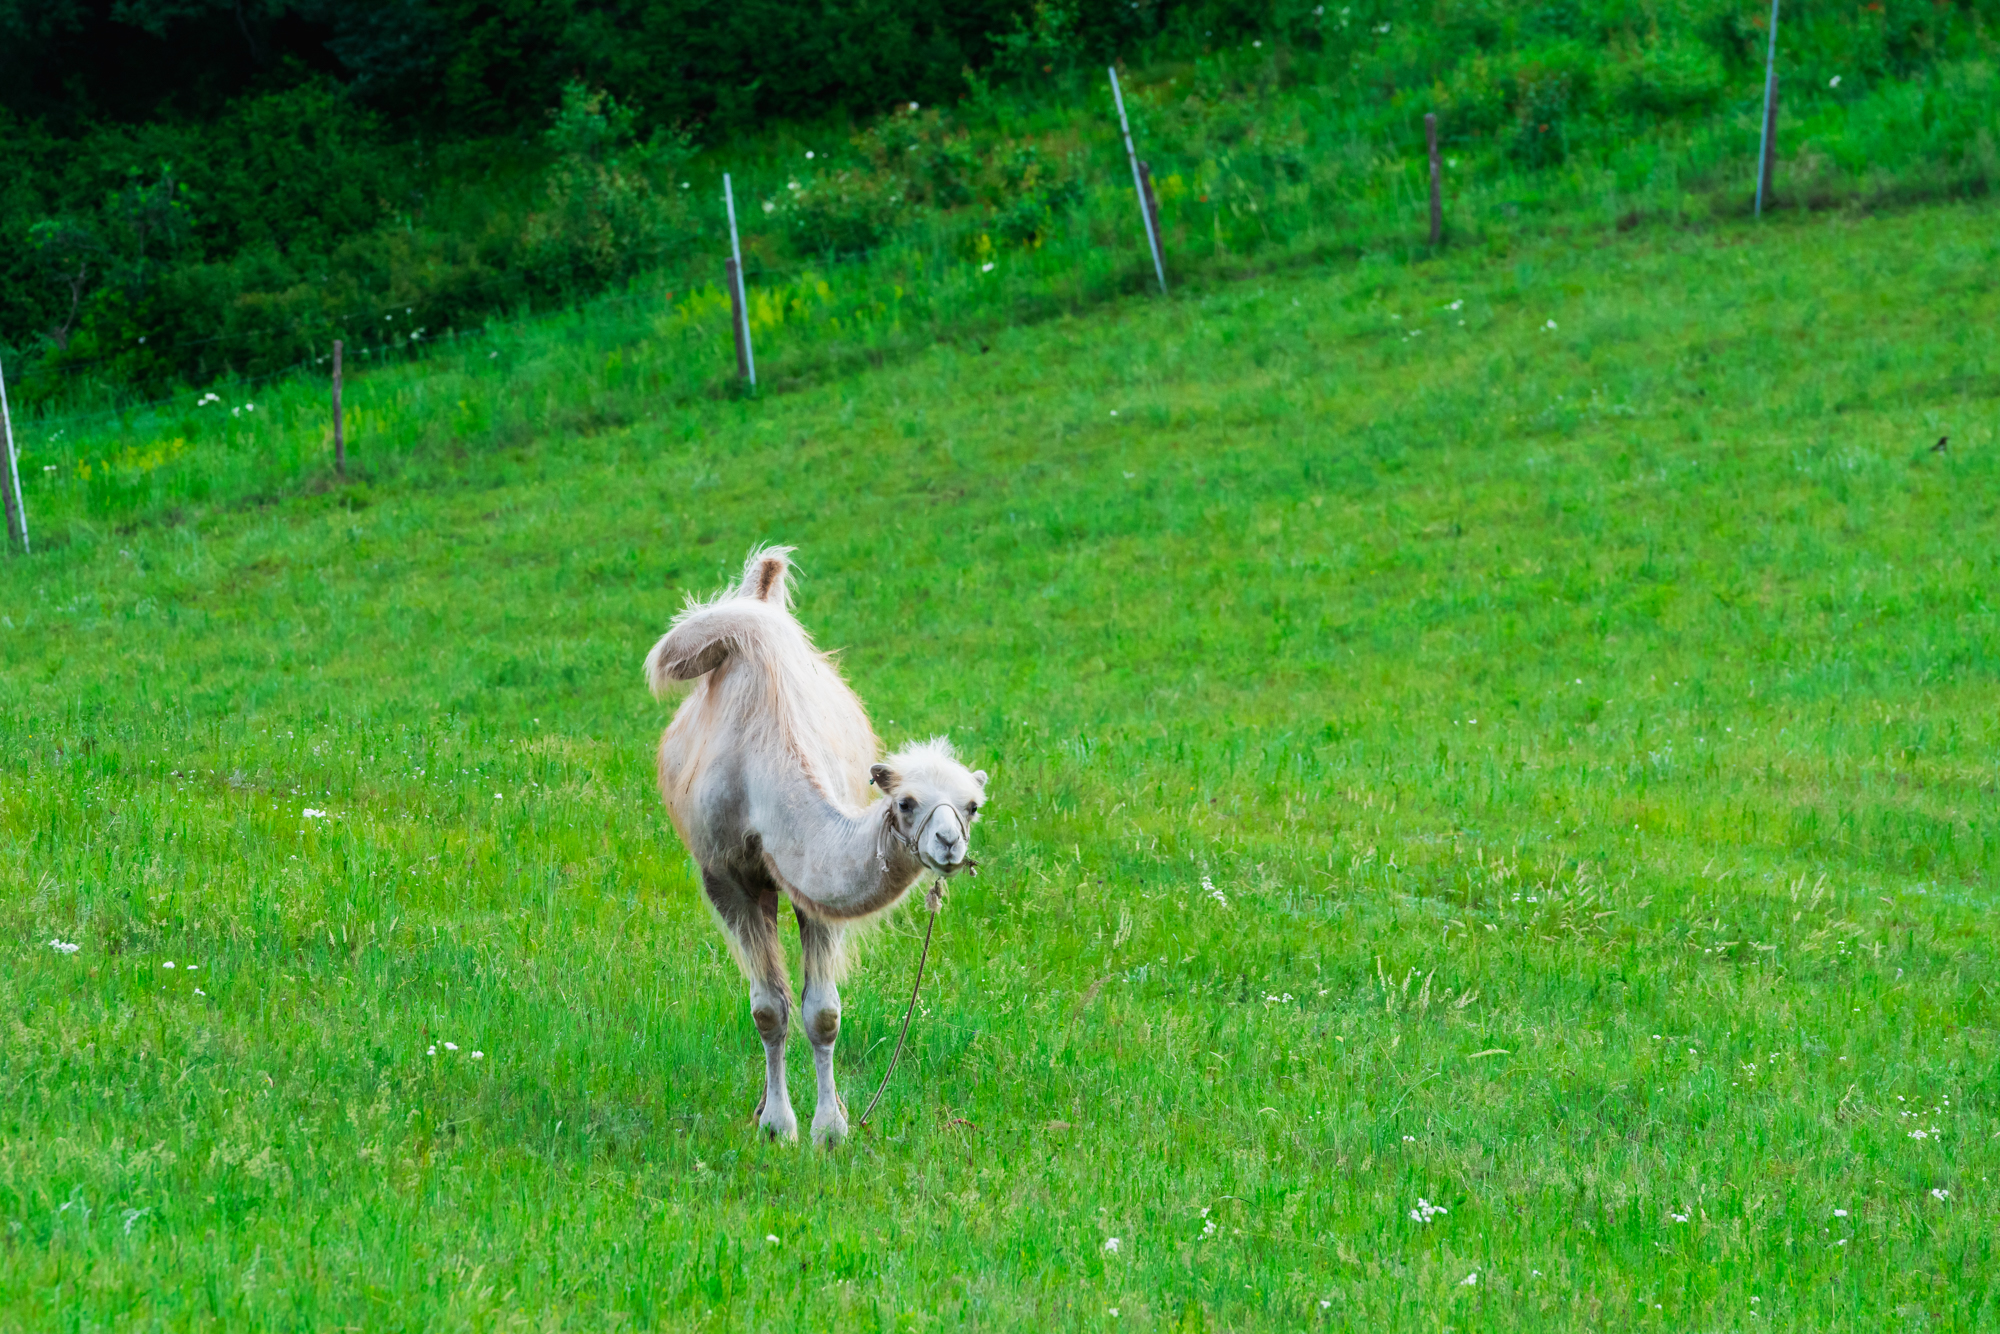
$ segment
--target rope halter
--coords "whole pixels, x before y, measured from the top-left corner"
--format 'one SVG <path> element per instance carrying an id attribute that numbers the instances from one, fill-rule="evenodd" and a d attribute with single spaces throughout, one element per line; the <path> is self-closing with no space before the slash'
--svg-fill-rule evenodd
<path id="1" fill-rule="evenodd" d="M 970 838 L 968 825 L 956 806 L 944 801 L 934 804 L 924 815 L 910 835 L 904 835 L 897 825 L 893 799 L 887 808 L 883 825 L 890 837 L 902 845 L 927 869 L 935 873 L 941 881 L 963 869 L 971 870 L 975 877 L 977 863 L 968 857 L 950 866 L 937 863 L 925 849 L 926 835 L 940 811 L 948 812 L 958 827 L 961 843 L 969 852 Z"/>

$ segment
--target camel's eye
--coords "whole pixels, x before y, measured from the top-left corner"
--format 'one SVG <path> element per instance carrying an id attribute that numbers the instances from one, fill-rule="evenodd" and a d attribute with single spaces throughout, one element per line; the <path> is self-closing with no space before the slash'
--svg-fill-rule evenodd
<path id="1" fill-rule="evenodd" d="M 918 804 L 914 798 L 906 796 L 900 801 L 899 806 L 900 810 L 906 815 L 914 814 Z"/>
<path id="2" fill-rule="evenodd" d="M 976 801 L 971 801 L 966 804 L 966 811 L 968 816 L 976 816 L 980 804 Z"/>

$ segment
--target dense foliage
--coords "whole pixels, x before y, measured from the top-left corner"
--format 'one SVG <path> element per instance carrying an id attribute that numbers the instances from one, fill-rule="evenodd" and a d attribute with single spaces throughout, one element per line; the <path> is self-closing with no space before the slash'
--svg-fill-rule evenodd
<path id="1" fill-rule="evenodd" d="M 955 87 L 962 68 L 988 63 L 992 33 L 1008 31 L 1027 8 L 1020 0 L 872 0 L 840 5 L 793 0 L 745 6 L 688 0 L 548 0 L 503 5 L 484 0 L 0 0 L 0 95 L 15 112 L 77 126 L 104 119 L 130 123 L 169 114 L 210 117 L 233 99 L 317 75 L 333 78 L 396 121 L 455 136 L 509 134 L 538 119 L 569 81 L 582 79 L 643 103 L 664 121 L 701 120 L 737 130 L 758 118 L 812 116 L 834 107 L 868 110 L 893 97 L 941 98 Z M 1107 14 L 1145 16 L 1153 9 L 1128 5 L 1102 6 Z M 1121 20 L 1103 35 L 1122 38 L 1138 20 Z"/>
<path id="2" fill-rule="evenodd" d="M 407 347 L 498 312 L 562 303 L 715 248 L 719 147 L 763 199 L 764 259 L 826 261 L 953 218 L 982 246 L 1037 245 L 1102 166 L 1103 106 L 1090 72 L 1113 55 L 1188 74 L 1156 119 L 1186 152 L 1256 158 L 1260 180 L 1298 182 L 1326 162 L 1326 136 L 1273 136 L 1277 100 L 1302 89 L 1356 151 L 1394 161 L 1412 148 L 1422 112 L 1435 109 L 1470 171 L 1526 179 L 1573 162 L 1740 123 L 1760 84 L 1765 8 L 1743 0 L 1636 6 L 1621 0 L 1362 0 L 1349 4 L 912 4 L 883 0 L 855 11 L 792 3 L 723 11 L 655 0 L 506 6 L 446 0 L 91 3 L 0 0 L 0 343 L 29 398 L 76 397 L 83 384 L 156 391 L 230 372 L 268 373 L 320 355 L 333 336 Z M 1809 146 L 1854 181 L 1919 193 L 1989 188 L 1996 155 L 1988 106 L 1998 0 L 1874 0 L 1799 14 L 1780 30 L 1789 108 L 1873 109 L 1895 89 L 1918 90 L 1917 118 L 1948 160 L 1916 162 L 1916 136 L 1823 134 Z M 1219 59 L 1234 49 L 1260 52 L 1254 71 Z"/>

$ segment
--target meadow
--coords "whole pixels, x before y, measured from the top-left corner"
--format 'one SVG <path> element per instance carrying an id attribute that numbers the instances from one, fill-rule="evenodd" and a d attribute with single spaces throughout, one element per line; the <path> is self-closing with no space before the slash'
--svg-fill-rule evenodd
<path id="1" fill-rule="evenodd" d="M 1990 204 L 1515 239 L 1494 247 L 1321 261 L 803 370 L 761 399 L 671 387 L 714 324 L 588 312 L 349 382 L 357 481 L 331 478 L 315 382 L 130 438 L 138 465 L 83 476 L 89 455 L 28 456 L 41 552 L 0 565 L 0 1325 L 28 1329 L 1989 1329 L 1996 1326 L 1996 817 L 2000 228 Z M 945 731 L 992 779 L 976 878 L 953 882 L 905 1059 L 875 1124 L 836 1153 L 759 1142 L 750 1121 L 761 1069 L 743 990 L 652 789 L 651 751 L 670 708 L 646 695 L 638 664 L 685 592 L 712 591 L 760 540 L 799 545 L 801 618 L 838 657 L 889 744 Z M 907 994 L 919 920 L 886 926 L 847 986 L 839 1071 L 851 1106 L 880 1076 Z M 208 478 L 174 492 L 130 477 Z"/>

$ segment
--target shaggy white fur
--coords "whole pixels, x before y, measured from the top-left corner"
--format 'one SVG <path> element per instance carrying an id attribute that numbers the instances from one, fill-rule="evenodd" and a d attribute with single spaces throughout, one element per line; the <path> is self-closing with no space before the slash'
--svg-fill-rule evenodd
<path id="1" fill-rule="evenodd" d="M 790 613 L 791 547 L 767 547 L 751 553 L 739 585 L 703 602 L 690 601 L 646 658 L 646 677 L 657 696 L 685 680 L 695 682 L 661 739 L 659 785 L 675 827 L 701 868 L 705 894 L 751 987 L 751 1011 L 766 1045 L 766 1085 L 759 1121 L 773 1135 L 796 1136 L 781 1059 L 791 1006 L 788 974 L 776 932 L 777 898 L 789 898 L 799 923 L 806 981 L 803 1014 L 814 1048 L 820 1095 L 813 1136 L 824 1144 L 845 1138 L 846 1119 L 833 1085 L 831 1058 L 839 1020 L 837 984 L 848 965 L 851 930 L 897 905 L 928 867 L 948 871 L 965 861 L 987 778 L 960 765 L 944 737 L 918 743 L 878 761 L 881 747 L 859 701 Z"/>

